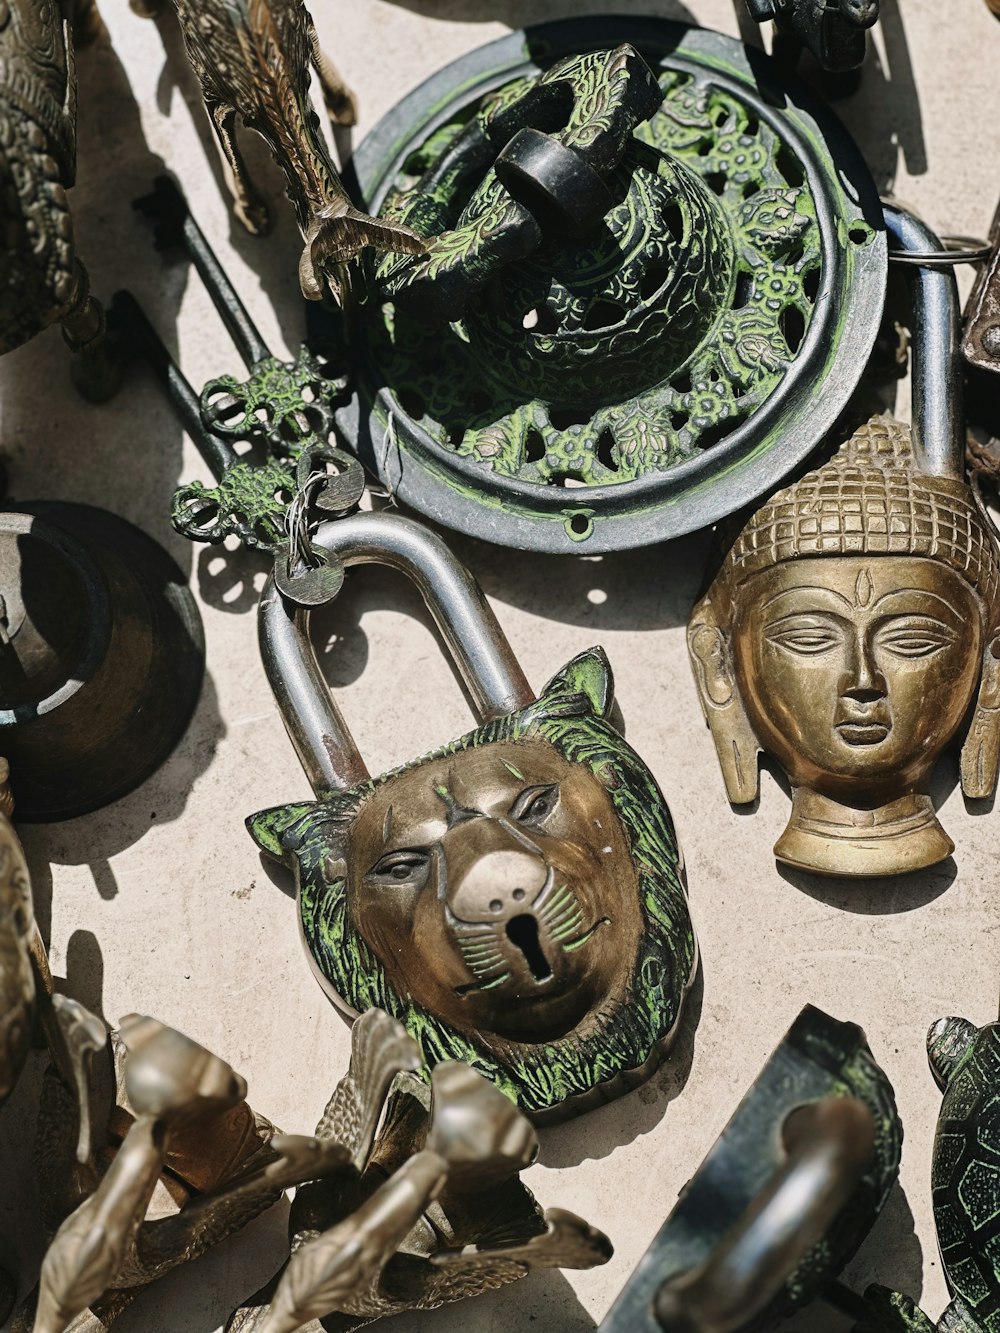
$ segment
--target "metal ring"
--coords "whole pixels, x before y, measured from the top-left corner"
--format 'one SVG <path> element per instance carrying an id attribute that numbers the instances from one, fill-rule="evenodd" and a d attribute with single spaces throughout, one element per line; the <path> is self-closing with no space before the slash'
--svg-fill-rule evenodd
<path id="1" fill-rule="evenodd" d="M 941 237 L 943 249 L 924 251 L 898 251 L 890 248 L 888 252 L 889 263 L 919 265 L 935 268 L 946 268 L 964 263 L 975 264 L 986 262 L 992 252 L 992 247 L 988 242 L 976 237 L 950 235 Z"/>

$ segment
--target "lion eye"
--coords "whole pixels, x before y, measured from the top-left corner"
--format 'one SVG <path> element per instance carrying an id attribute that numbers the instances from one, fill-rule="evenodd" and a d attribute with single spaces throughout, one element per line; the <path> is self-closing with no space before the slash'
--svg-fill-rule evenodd
<path id="1" fill-rule="evenodd" d="M 412 849 L 401 849 L 386 854 L 369 870 L 367 878 L 398 883 L 422 884 L 426 878 L 431 858 L 426 852 Z"/>
<path id="2" fill-rule="evenodd" d="M 537 824 L 543 821 L 556 810 L 559 800 L 559 784 L 532 787 L 522 792 L 511 808 L 512 817 L 522 823 Z"/>

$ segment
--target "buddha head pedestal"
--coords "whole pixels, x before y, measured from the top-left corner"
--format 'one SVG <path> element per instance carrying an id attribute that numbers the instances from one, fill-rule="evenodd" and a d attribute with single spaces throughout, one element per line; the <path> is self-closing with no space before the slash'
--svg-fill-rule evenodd
<path id="1" fill-rule="evenodd" d="M 995 532 L 976 495 L 960 476 L 934 475 L 920 467 L 909 428 L 889 418 L 874 418 L 847 440 L 831 460 L 773 496 L 746 524 L 691 618 L 687 636 L 694 672 L 731 801 L 752 802 L 758 791 L 757 752 L 766 750 L 785 768 L 793 789 L 792 818 L 773 850 L 780 862 L 826 875 L 875 876 L 917 870 L 946 858 L 955 847 L 938 821 L 927 790 L 934 763 L 975 705 L 960 768 L 966 796 L 989 797 L 996 783 L 1000 745 L 1000 562 Z"/>

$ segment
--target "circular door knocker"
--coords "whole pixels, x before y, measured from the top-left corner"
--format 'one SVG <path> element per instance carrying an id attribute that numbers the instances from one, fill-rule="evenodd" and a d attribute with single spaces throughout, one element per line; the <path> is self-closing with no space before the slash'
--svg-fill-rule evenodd
<path id="1" fill-rule="evenodd" d="M 374 273 L 377 296 L 360 310 L 354 333 L 356 392 L 338 421 L 361 458 L 403 502 L 441 522 L 517 548 L 593 553 L 648 544 L 708 525 L 771 488 L 815 447 L 847 403 L 871 350 L 885 296 L 886 244 L 878 197 L 859 154 L 830 112 L 761 55 L 722 35 L 664 20 L 616 18 L 550 23 L 483 47 L 446 68 L 396 106 L 369 135 L 354 157 L 361 193 L 371 208 L 420 232 L 429 242 L 424 256 L 385 256 Z"/>

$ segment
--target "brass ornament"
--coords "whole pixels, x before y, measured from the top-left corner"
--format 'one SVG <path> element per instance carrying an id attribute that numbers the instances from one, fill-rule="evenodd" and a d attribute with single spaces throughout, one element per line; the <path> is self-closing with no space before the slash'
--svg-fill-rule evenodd
<path id="1" fill-rule="evenodd" d="M 612 1254 L 608 1239 L 577 1216 L 560 1208 L 542 1211 L 518 1175 L 534 1161 L 539 1146 L 532 1126 L 506 1097 L 466 1064 L 448 1062 L 433 1069 L 429 1086 L 414 1074 L 421 1062 L 420 1050 L 397 1022 L 377 1009 L 361 1015 L 353 1027 L 351 1066 L 316 1127 L 318 1142 L 342 1144 L 346 1164 L 323 1180 L 296 1190 L 289 1223 L 290 1256 L 284 1268 L 228 1320 L 226 1333 L 290 1333 L 298 1327 L 332 1327 L 346 1333 L 374 1319 L 412 1309 L 428 1309 L 508 1284 L 538 1267 L 589 1268 L 606 1262 Z"/>
<path id="2" fill-rule="evenodd" d="M 263 810 L 246 821 L 260 848 L 294 870 L 303 938 L 320 985 L 348 1017 L 377 1006 L 394 1014 L 423 1043 L 430 1063 L 463 1059 L 495 1081 L 536 1122 L 564 1118 L 626 1091 L 655 1071 L 675 1038 L 697 959 L 678 844 L 665 800 L 648 768 L 607 719 L 614 700 L 609 662 L 600 648 L 579 654 L 535 696 L 477 585 L 438 537 L 400 515 L 362 513 L 321 525 L 313 540 L 349 566 L 373 560 L 406 572 L 423 594 L 480 710 L 476 730 L 391 772 L 371 777 L 319 673 L 308 637 L 307 611 L 296 611 L 269 582 L 261 599 L 260 638 L 265 665 L 291 737 L 318 799 Z"/>
<path id="3" fill-rule="evenodd" d="M 87 273 L 76 253 L 67 189 L 74 184 L 76 168 L 76 98 L 75 41 L 90 40 L 101 27 L 94 0 L 5 0 L 0 12 L 0 233 L 4 238 L 0 253 L 0 354 L 15 349 L 55 322 L 61 323 L 65 342 L 75 354 L 71 368 L 77 388 L 95 402 L 110 397 L 119 385 L 121 369 L 106 340 L 104 311 L 91 295 Z"/>
<path id="4" fill-rule="evenodd" d="M 336 301 L 343 301 L 350 289 L 350 262 L 366 247 L 414 254 L 422 252 L 423 241 L 406 227 L 375 219 L 355 208 L 341 182 L 321 134 L 309 97 L 310 65 L 317 69 L 327 106 L 336 122 L 354 123 L 353 101 L 320 47 L 311 16 L 298 0 L 174 0 L 188 58 L 200 83 L 207 113 L 216 133 L 234 197 L 236 215 L 252 235 L 268 229 L 267 207 L 250 177 L 236 139 L 236 118 L 263 137 L 285 178 L 286 187 L 305 244 L 299 262 L 299 282 L 305 298 L 318 301 L 328 289 Z"/>
<path id="5" fill-rule="evenodd" d="M 920 869 L 946 858 L 955 848 L 936 817 L 928 792 L 931 770 L 973 703 L 976 707 L 962 754 L 962 789 L 970 797 L 988 797 L 995 788 L 1000 754 L 1000 554 L 994 530 L 978 496 L 962 477 L 958 407 L 952 382 L 944 380 L 933 355 L 946 356 L 920 321 L 914 360 L 914 430 L 888 418 L 873 418 L 844 443 L 831 460 L 773 496 L 745 525 L 688 623 L 688 647 L 702 706 L 713 735 L 729 798 L 738 805 L 757 798 L 757 753 L 762 750 L 778 759 L 793 786 L 792 818 L 774 849 L 778 860 L 805 870 L 832 875 L 880 876 Z M 950 318 L 958 314 L 953 276 L 920 269 L 916 297 L 932 283 Z M 921 236 L 923 249 L 940 248 L 936 238 Z"/>

